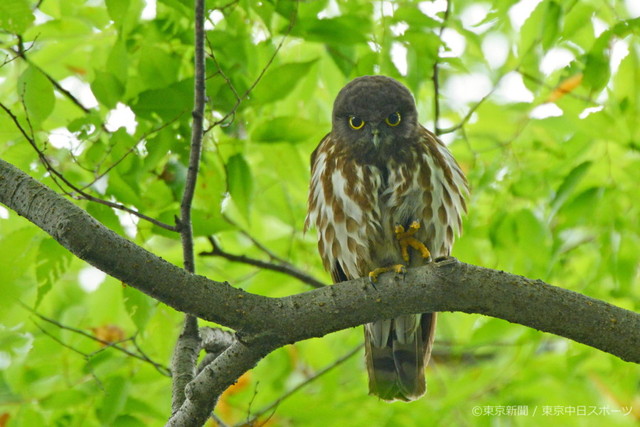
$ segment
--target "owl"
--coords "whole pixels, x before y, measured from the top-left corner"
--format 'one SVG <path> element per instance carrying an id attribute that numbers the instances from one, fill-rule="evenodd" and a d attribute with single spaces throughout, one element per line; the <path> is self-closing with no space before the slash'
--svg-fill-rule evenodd
<path id="1" fill-rule="evenodd" d="M 466 210 L 465 199 L 468 189 L 466 178 L 447 147 L 431 132 L 419 124 L 415 102 L 409 90 L 396 80 L 385 76 L 362 76 L 348 83 L 338 94 L 333 106 L 331 132 L 323 138 L 311 157 L 311 178 L 305 229 L 315 225 L 318 233 L 318 249 L 324 265 L 335 283 L 368 276 L 374 286 L 378 276 L 386 271 L 403 272 L 407 268 L 420 266 L 440 257 L 449 257 L 454 238 L 461 230 L 461 217 Z M 385 400 L 412 401 L 426 393 L 425 369 L 430 357 L 436 322 L 436 313 L 422 313 L 378 321 L 364 325 L 366 364 L 369 376 L 369 392 Z"/>

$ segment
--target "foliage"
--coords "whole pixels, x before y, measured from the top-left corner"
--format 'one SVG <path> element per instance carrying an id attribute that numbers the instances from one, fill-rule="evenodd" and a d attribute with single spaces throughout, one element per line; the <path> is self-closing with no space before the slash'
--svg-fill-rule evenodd
<path id="1" fill-rule="evenodd" d="M 405 82 L 416 96 L 422 123 L 433 129 L 435 123 L 469 177 L 472 191 L 464 234 L 454 246 L 454 255 L 463 261 L 535 277 L 638 312 L 640 232 L 637 198 L 640 179 L 640 20 L 634 0 L 450 1 L 365 1 L 210 0 L 207 68 L 208 126 L 193 215 L 197 250 L 210 251 L 209 235 L 229 253 L 278 262 L 274 255 L 327 282 L 316 252 L 314 232 L 303 234 L 309 155 L 330 127 L 331 102 L 340 88 L 354 76 L 384 73 Z M 161 225 L 174 225 L 186 173 L 193 93 L 192 4 L 177 0 L 148 1 L 4 0 L 0 6 L 0 46 L 5 54 L 0 79 L 0 156 L 53 188 L 78 197 L 79 191 L 158 220 L 155 224 L 130 213 L 79 197 L 77 203 L 110 228 L 176 264 L 182 264 L 179 236 Z M 166 366 L 183 316 L 79 262 L 43 233 L 13 213 L 0 210 L 0 292 L 5 302 L 0 318 L 0 412 L 9 425 L 160 425 L 170 413 L 170 380 L 161 368 L 77 332 L 110 342 L 124 339 L 119 346 Z M 428 371 L 428 396 L 410 404 L 386 404 L 368 396 L 362 357 L 351 358 L 281 402 L 267 423 L 274 425 L 324 425 L 348 420 L 351 425 L 489 424 L 503 421 L 520 425 L 538 425 L 545 408 L 563 408 L 547 418 L 565 426 L 605 422 L 609 425 L 632 425 L 640 419 L 639 376 L 637 367 L 581 345 L 499 320 L 455 313 L 441 314 L 434 360 Z M 240 423 L 361 343 L 361 330 L 349 330 L 275 351 L 223 396 L 216 414 L 228 423 Z M 277 297 L 304 291 L 310 287 L 287 275 L 217 257 L 198 257 L 196 272 L 256 293 Z M 608 407 L 609 414 L 582 416 L 567 411 Z M 528 415 L 498 415 L 499 409 L 528 408 Z M 48 170 L 39 153 L 67 182 Z M 475 416 L 474 408 L 484 410 L 494 415 Z"/>

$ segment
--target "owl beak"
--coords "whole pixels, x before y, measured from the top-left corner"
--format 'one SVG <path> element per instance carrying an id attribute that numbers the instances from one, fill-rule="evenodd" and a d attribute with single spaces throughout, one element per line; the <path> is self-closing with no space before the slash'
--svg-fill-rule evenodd
<path id="1" fill-rule="evenodd" d="M 379 147 L 380 141 L 380 131 L 378 128 L 374 128 L 372 132 L 372 139 L 374 146 L 377 149 Z"/>

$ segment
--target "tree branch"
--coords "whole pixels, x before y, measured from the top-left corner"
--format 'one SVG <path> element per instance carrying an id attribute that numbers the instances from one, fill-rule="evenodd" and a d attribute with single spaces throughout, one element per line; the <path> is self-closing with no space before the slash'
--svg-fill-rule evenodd
<path id="1" fill-rule="evenodd" d="M 176 231 L 176 227 L 164 223 L 121 204 L 98 198 L 87 193 L 80 188 L 76 186 L 61 173 L 53 167 L 44 153 L 37 145 L 33 135 L 33 130 L 27 131 L 23 125 L 19 121 L 16 115 L 6 106 L 0 102 L 0 107 L 11 119 L 16 127 L 36 152 L 40 161 L 49 173 L 51 178 L 64 193 L 74 198 L 81 198 L 107 206 L 116 209 L 122 210 L 149 222 L 157 226 L 170 231 Z M 64 183 L 78 195 L 68 192 L 60 182 Z"/>
<path id="2" fill-rule="evenodd" d="M 99 343 L 105 347 L 91 354 L 85 354 L 65 344 L 64 346 L 74 351 L 87 357 L 110 348 L 117 350 L 129 356 L 150 364 L 161 374 L 170 377 L 171 373 L 167 367 L 159 363 L 152 360 L 138 345 L 134 335 L 117 342 L 108 341 L 97 336 L 89 333 L 83 330 L 65 325 L 51 318 L 45 316 L 37 312 L 31 308 L 21 303 L 24 308 L 42 320 L 51 324 L 61 329 L 67 330 Z M 136 346 L 137 353 L 127 349 L 119 344 L 130 341 Z M 39 328 L 44 331 L 45 330 L 36 323 Z M 60 340 L 55 340 L 60 343 Z"/>
<path id="3" fill-rule="evenodd" d="M 233 119 L 237 110 L 243 101 L 248 98 L 250 94 L 262 79 L 266 72 L 272 64 L 287 38 L 291 32 L 295 24 L 297 17 L 297 8 L 299 0 L 296 0 L 296 6 L 289 19 L 289 24 L 285 32 L 283 37 L 278 44 L 275 50 L 259 74 L 247 90 L 243 92 L 241 96 L 239 96 L 235 89 L 218 64 L 212 53 L 212 57 L 223 77 L 228 84 L 234 94 L 236 101 L 230 111 L 226 113 L 223 117 L 210 125 L 204 132 L 206 134 L 215 127 L 224 123 L 231 117 Z M 222 7 L 222 10 L 234 4 L 236 2 L 232 2 L 227 5 Z"/>
<path id="4" fill-rule="evenodd" d="M 259 418 L 271 410 L 275 411 L 280 403 L 304 387 L 351 358 L 361 350 L 364 345 L 359 345 L 347 353 L 315 373 L 286 392 L 274 401 L 261 409 L 252 415 L 252 419 L 236 426 L 239 427 L 245 425 L 251 426 L 256 424 Z"/>
<path id="5" fill-rule="evenodd" d="M 432 76 L 434 91 L 434 123 L 433 128 L 436 135 L 440 135 L 439 131 L 440 107 L 440 95 L 439 72 L 440 47 L 437 56 L 433 65 Z M 438 36 L 441 39 L 448 22 L 447 23 L 451 9 L 451 2 L 448 0 L 446 2 L 446 8 L 443 17 Z"/>
<path id="6" fill-rule="evenodd" d="M 205 101 L 205 58 L 204 47 L 205 33 L 204 29 L 205 9 L 205 0 L 195 0 L 194 33 L 195 42 L 194 57 L 194 104 L 192 114 L 193 118 L 188 169 L 184 191 L 181 203 L 180 216 L 177 227 L 180 232 L 183 252 L 183 261 L 185 270 L 191 273 L 195 273 L 195 267 L 191 213 L 192 206 L 200 164 L 203 137 Z M 200 350 L 201 341 L 199 335 L 197 318 L 188 312 L 185 318 L 182 332 L 177 340 L 172 359 L 173 384 L 172 391 L 172 413 L 176 412 L 183 404 L 185 400 L 185 388 L 195 377 L 197 360 Z"/>
<path id="7" fill-rule="evenodd" d="M 232 254 L 223 250 L 212 236 L 208 238 L 213 248 L 209 251 L 200 253 L 201 256 L 215 256 L 223 258 L 233 262 L 241 263 L 254 266 L 263 269 L 271 270 L 285 274 L 294 278 L 315 288 L 325 287 L 325 284 L 312 276 L 309 275 L 277 256 L 278 263 L 264 261 L 243 255 Z"/>
<path id="8" fill-rule="evenodd" d="M 615 355 L 626 361 L 640 363 L 640 314 L 564 289 L 516 275 L 462 263 L 452 259 L 409 270 L 404 278 L 390 274 L 382 276 L 374 289 L 364 278 L 281 298 L 271 298 L 252 294 L 186 271 L 165 261 L 106 228 L 74 204 L 6 162 L 0 159 L 0 202 L 41 228 L 74 254 L 110 275 L 176 309 L 236 330 L 239 341 L 233 344 L 201 372 L 187 388 L 187 399 L 172 420 L 185 414 L 209 414 L 220 392 L 272 350 L 281 346 L 381 319 L 412 313 L 439 311 L 457 311 L 483 314 L 565 337 Z M 192 420 L 187 425 L 201 425 L 191 418 L 180 418 Z M 206 410 L 194 407 L 206 403 Z"/>

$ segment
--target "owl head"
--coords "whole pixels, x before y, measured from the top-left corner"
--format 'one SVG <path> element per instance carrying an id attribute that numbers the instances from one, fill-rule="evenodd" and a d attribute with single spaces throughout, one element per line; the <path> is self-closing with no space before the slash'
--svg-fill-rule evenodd
<path id="1" fill-rule="evenodd" d="M 344 143 L 350 145 L 350 150 L 357 150 L 362 156 L 374 155 L 378 156 L 400 150 L 407 144 L 415 140 L 419 130 L 416 107 L 413 97 L 406 87 L 394 79 L 384 76 L 363 76 L 355 79 L 346 85 L 339 93 L 334 103 L 332 121 L 332 135 Z"/>

